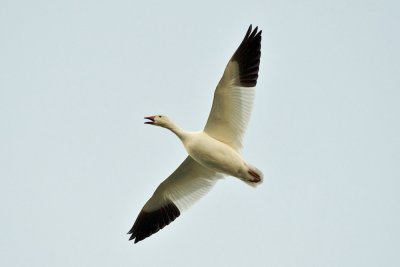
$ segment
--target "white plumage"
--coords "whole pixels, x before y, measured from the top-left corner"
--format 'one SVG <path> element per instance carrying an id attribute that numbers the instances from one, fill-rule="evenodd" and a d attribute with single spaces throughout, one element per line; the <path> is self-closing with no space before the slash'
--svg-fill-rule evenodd
<path id="1" fill-rule="evenodd" d="M 130 240 L 135 238 L 135 243 L 146 238 L 163 228 L 180 215 L 181 211 L 188 208 L 210 190 L 217 181 L 227 175 L 236 177 L 250 185 L 255 186 L 261 184 L 263 177 L 262 172 L 242 159 L 240 152 L 243 137 L 250 117 L 258 75 L 261 52 L 261 32 L 256 28 L 252 31 L 251 24 L 245 37 L 227 65 L 223 75 L 215 91 L 212 108 L 204 130 L 199 132 L 192 132 L 184 131 L 176 125 L 166 116 L 160 115 L 144 117 L 149 120 L 145 123 L 167 128 L 177 135 L 182 142 L 189 155 L 179 167 L 165 180 L 161 183 L 142 209 L 128 234 L 131 234 Z"/>

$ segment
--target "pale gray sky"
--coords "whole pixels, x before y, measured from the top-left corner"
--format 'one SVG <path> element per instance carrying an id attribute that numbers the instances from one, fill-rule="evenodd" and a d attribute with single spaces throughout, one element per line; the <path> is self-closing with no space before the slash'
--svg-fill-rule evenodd
<path id="1" fill-rule="evenodd" d="M 400 266 L 400 216 L 399 212 L 400 194 L 400 74 L 399 1 L 393 1 L 200 1 L 196 3 L 169 1 L 4 1 L 0 1 L 0 222 L 2 233 L 0 240 L 0 266 L 305 266 Z M 202 200 L 157 234 L 135 245 L 126 235 L 138 213 L 157 185 L 174 170 L 186 155 L 178 139 L 165 129 L 143 125 L 143 115 L 167 114 L 186 130 L 202 129 L 208 115 L 214 89 L 228 60 L 241 41 L 250 23 L 263 29 L 261 68 L 253 114 L 244 142 L 244 157 L 264 172 L 266 181 L 256 190 L 233 178 L 222 181 Z"/>

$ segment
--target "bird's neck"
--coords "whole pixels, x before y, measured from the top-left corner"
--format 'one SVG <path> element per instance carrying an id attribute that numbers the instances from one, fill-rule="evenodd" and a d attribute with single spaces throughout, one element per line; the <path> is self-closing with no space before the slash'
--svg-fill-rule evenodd
<path id="1" fill-rule="evenodd" d="M 169 127 L 165 127 L 174 133 L 177 137 L 181 139 L 182 143 L 186 138 L 187 136 L 187 132 L 183 130 L 175 124 L 173 123 L 171 123 L 171 124 L 167 126 Z"/>

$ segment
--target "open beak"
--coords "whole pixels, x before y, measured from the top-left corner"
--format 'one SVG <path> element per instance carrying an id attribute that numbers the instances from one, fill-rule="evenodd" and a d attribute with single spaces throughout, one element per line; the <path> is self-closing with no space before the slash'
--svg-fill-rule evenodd
<path id="1" fill-rule="evenodd" d="M 147 116 L 149 117 L 145 117 L 143 118 L 148 120 L 150 121 L 146 121 L 145 124 L 149 124 L 153 125 L 155 122 L 154 118 L 156 117 L 154 116 Z"/>

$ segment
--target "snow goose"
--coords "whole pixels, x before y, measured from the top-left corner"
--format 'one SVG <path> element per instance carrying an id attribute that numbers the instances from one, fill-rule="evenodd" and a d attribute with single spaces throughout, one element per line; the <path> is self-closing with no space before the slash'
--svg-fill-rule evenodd
<path id="1" fill-rule="evenodd" d="M 212 188 L 216 181 L 226 175 L 234 176 L 254 187 L 262 182 L 263 176 L 262 172 L 242 159 L 240 153 L 242 138 L 249 120 L 258 76 L 261 51 L 261 35 L 262 31 L 258 31 L 258 26 L 253 31 L 251 24 L 242 42 L 228 63 L 215 91 L 211 111 L 204 130 L 199 132 L 190 132 L 182 130 L 166 116 L 160 115 L 145 117 L 147 124 L 163 127 L 173 132 L 182 142 L 188 154 L 187 158 L 183 162 L 170 176 L 159 185 L 152 196 L 143 207 L 128 234 L 132 235 L 128 238 L 136 243 L 157 232 L 177 218 L 181 212 L 199 199 Z"/>

